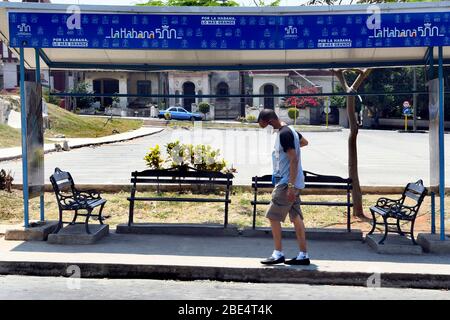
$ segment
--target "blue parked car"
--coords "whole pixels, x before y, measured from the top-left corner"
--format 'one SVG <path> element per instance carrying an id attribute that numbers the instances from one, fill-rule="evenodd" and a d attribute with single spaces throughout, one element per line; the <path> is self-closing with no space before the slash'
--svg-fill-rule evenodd
<path id="1" fill-rule="evenodd" d="M 193 121 L 198 120 L 202 120 L 203 118 L 202 114 L 189 112 L 187 110 L 181 107 L 169 107 L 168 109 L 159 111 L 158 119 L 159 118 L 165 118 L 165 113 L 170 113 L 170 117 L 171 119 L 180 120 L 189 120 Z"/>

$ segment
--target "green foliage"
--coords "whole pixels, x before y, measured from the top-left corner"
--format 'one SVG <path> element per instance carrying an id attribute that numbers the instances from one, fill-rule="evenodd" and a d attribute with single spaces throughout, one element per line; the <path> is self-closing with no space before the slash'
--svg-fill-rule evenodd
<path id="1" fill-rule="evenodd" d="M 224 1 L 216 0 L 150 0 L 145 3 L 136 4 L 139 6 L 215 6 L 236 7 L 240 4 L 232 0 L 222 0 Z"/>
<path id="2" fill-rule="evenodd" d="M 298 118 L 299 116 L 299 110 L 296 108 L 289 108 L 288 111 L 288 115 L 290 119 L 294 120 Z"/>
<path id="3" fill-rule="evenodd" d="M 261 7 L 270 7 L 279 6 L 281 2 L 281 0 L 277 0 L 267 3 L 263 0 L 253 0 L 256 6 Z"/>
<path id="4" fill-rule="evenodd" d="M 164 117 L 166 120 L 170 120 L 171 119 L 171 115 L 170 112 L 166 112 L 164 113 Z"/>
<path id="5" fill-rule="evenodd" d="M 255 115 L 250 114 L 244 119 L 248 122 L 249 122 L 253 123 L 257 121 L 255 120 L 257 120 Z"/>
<path id="6" fill-rule="evenodd" d="M 345 108 L 346 108 L 346 97 L 344 96 L 331 96 L 330 98 L 330 102 L 332 107 Z M 335 92 L 342 92 L 344 91 L 341 85 L 338 83 L 335 88 Z"/>
<path id="7" fill-rule="evenodd" d="M 112 99 L 113 105 L 115 104 L 119 104 L 120 102 L 120 97 L 116 96 L 113 96 Z"/>
<path id="8" fill-rule="evenodd" d="M 151 148 L 144 158 L 146 162 L 148 167 L 152 169 L 161 169 L 163 162 L 164 164 L 164 160 L 161 156 L 161 153 L 159 145 L 157 145 L 153 148 Z"/>
<path id="9" fill-rule="evenodd" d="M 43 90 L 43 94 L 44 100 L 48 103 L 54 104 L 59 106 L 60 104 L 61 99 L 58 97 L 50 95 L 50 90 L 48 88 L 44 88 Z"/>
<path id="10" fill-rule="evenodd" d="M 386 93 L 398 91 L 403 91 L 407 92 L 412 90 L 413 84 L 413 68 L 392 68 L 390 69 L 374 69 L 370 75 L 358 91 L 365 92 L 382 92 Z M 372 114 L 383 117 L 402 117 L 402 106 L 404 101 L 407 100 L 412 104 L 413 94 L 403 95 L 392 95 L 377 95 L 363 96 L 362 100 L 363 105 L 368 107 Z M 427 95 L 418 95 L 417 100 L 417 115 L 422 118 L 428 118 L 428 99 Z M 422 91 L 426 91 L 425 82 L 426 84 L 426 77 L 423 68 L 416 68 L 417 90 Z M 359 105 L 359 100 L 357 99 Z"/>
<path id="11" fill-rule="evenodd" d="M 12 176 L 11 175 L 11 171 L 8 172 L 8 173 L 3 169 L 1 169 L 0 172 L 0 190 L 5 190 L 5 189 L 9 192 L 11 192 L 12 181 L 14 180 Z"/>
<path id="12" fill-rule="evenodd" d="M 78 82 L 70 92 L 70 93 L 87 94 L 92 94 L 93 92 L 89 90 L 89 84 L 86 82 Z M 94 97 L 76 97 L 76 101 L 77 107 L 78 108 L 82 109 L 89 108 L 94 101 Z"/>
<path id="13" fill-rule="evenodd" d="M 182 144 L 179 140 L 166 144 L 166 151 L 167 155 L 165 158 L 161 156 L 162 155 L 158 144 L 148 152 L 144 159 L 149 167 L 152 169 L 160 169 L 164 167 L 186 169 L 190 167 L 200 170 L 206 171 L 225 172 L 234 172 L 233 168 L 227 168 L 227 164 L 225 160 L 220 157 L 220 150 L 214 149 L 209 145 L 205 145 L 201 144 L 197 145 L 187 144 Z"/>
<path id="14" fill-rule="evenodd" d="M 210 105 L 206 102 L 201 102 L 198 106 L 199 111 L 204 114 L 206 115 L 206 114 L 210 112 Z"/>

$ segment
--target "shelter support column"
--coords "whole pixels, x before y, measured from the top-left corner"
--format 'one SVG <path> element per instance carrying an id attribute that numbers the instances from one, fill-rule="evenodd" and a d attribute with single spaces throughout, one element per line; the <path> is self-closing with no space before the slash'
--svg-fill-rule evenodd
<path id="1" fill-rule="evenodd" d="M 20 80 L 21 122 L 21 131 L 22 153 L 22 174 L 23 194 L 24 216 L 24 227 L 27 228 L 29 227 L 29 201 L 28 178 L 28 165 L 27 142 L 27 116 L 25 96 L 25 71 L 24 52 L 24 48 L 20 47 L 19 60 L 20 58 Z"/>
<path id="2" fill-rule="evenodd" d="M 37 47 L 35 50 L 36 67 L 35 74 L 35 80 L 37 84 L 41 84 L 41 77 L 40 58 L 39 50 Z M 44 221 L 45 219 L 45 206 L 44 191 L 41 191 L 40 196 L 40 221 Z"/>
<path id="3" fill-rule="evenodd" d="M 440 205 L 440 240 L 445 240 L 445 177 L 444 136 L 444 90 L 443 67 L 443 48 L 439 46 L 438 51 L 438 67 L 439 89 L 439 171 L 439 183 Z"/>

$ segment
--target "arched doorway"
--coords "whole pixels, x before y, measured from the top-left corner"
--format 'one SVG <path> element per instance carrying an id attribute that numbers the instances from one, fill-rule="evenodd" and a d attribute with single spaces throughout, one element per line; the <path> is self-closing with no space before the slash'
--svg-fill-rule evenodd
<path id="1" fill-rule="evenodd" d="M 119 93 L 119 80 L 115 79 L 95 79 L 97 80 L 93 80 L 93 87 L 94 93 L 99 94 L 112 94 Z M 100 102 L 100 104 L 103 108 L 107 107 L 112 106 L 113 102 L 113 101 L 111 97 L 96 97 L 95 100 Z"/>
<path id="2" fill-rule="evenodd" d="M 183 84 L 183 95 L 191 95 L 195 96 L 195 84 L 192 82 L 188 81 Z M 183 106 L 187 111 L 191 111 L 191 106 L 194 102 L 195 104 L 195 97 L 189 98 L 191 97 L 187 98 L 184 98 L 183 101 Z"/>
<path id="3" fill-rule="evenodd" d="M 264 108 L 273 109 L 274 109 L 274 97 L 264 97 Z M 263 94 L 266 95 L 273 95 L 275 91 L 274 85 L 270 84 L 266 84 L 263 88 Z"/>
<path id="4" fill-rule="evenodd" d="M 233 116 L 232 115 L 232 113 L 230 116 L 230 98 L 228 97 L 229 93 L 229 85 L 225 82 L 222 81 L 217 84 L 216 90 L 216 94 L 222 96 L 215 99 L 215 118 L 218 119 L 228 119 Z"/>

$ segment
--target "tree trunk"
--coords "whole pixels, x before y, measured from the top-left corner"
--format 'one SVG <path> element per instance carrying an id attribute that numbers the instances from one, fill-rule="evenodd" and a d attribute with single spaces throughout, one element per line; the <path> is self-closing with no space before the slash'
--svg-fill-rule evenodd
<path id="1" fill-rule="evenodd" d="M 358 125 L 355 114 L 356 96 L 347 96 L 346 103 L 347 101 L 347 109 L 350 131 L 348 142 L 348 168 L 349 176 L 352 180 L 353 189 L 352 190 L 353 212 L 353 216 L 360 217 L 364 217 L 362 202 L 362 194 L 359 180 L 358 165 L 357 143 Z M 368 69 L 365 69 L 363 70 L 356 70 L 359 74 L 354 83 L 350 86 L 348 85 L 344 74 L 347 70 L 339 70 L 334 72 L 335 75 L 339 80 L 342 86 L 347 93 L 355 93 L 372 70 Z"/>
<path id="2" fill-rule="evenodd" d="M 358 166 L 357 139 L 358 131 L 358 127 L 357 120 L 355 114 L 355 110 L 356 96 L 347 96 L 347 111 L 349 122 L 350 133 L 348 139 L 348 170 L 349 176 L 352 180 L 353 189 L 352 190 L 353 212 L 353 216 L 363 216 L 362 195 L 359 179 Z"/>

